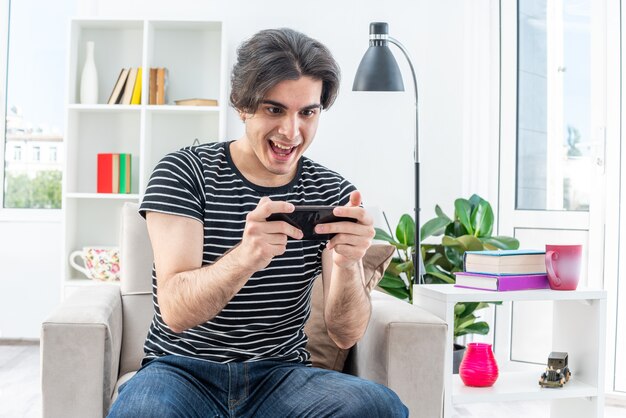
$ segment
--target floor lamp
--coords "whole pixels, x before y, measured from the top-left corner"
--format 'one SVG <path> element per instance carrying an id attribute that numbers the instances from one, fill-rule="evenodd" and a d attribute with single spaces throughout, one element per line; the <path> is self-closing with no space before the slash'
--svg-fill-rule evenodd
<path id="1" fill-rule="evenodd" d="M 410 68 L 414 86 L 415 102 L 415 140 L 414 149 L 415 185 L 415 252 L 413 256 L 414 268 L 414 282 L 422 284 L 422 275 L 420 271 L 421 260 L 420 233 L 420 190 L 419 175 L 420 171 L 419 152 L 419 138 L 418 91 L 416 77 L 413 65 L 407 51 L 402 44 L 388 34 L 388 24 L 384 22 L 371 22 L 370 26 L 369 47 L 362 59 L 356 73 L 353 85 L 353 91 L 405 91 L 401 72 L 388 44 L 391 43 L 395 45 L 401 50 L 408 62 Z"/>

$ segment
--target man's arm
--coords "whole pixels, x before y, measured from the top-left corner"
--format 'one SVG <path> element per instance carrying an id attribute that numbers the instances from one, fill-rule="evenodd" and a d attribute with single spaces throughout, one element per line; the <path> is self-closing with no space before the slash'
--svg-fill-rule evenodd
<path id="1" fill-rule="evenodd" d="M 203 225 L 196 220 L 185 217 L 152 212 L 147 213 L 147 226 L 153 248 L 158 290 L 157 294 L 163 320 L 171 330 L 178 333 L 210 320 L 217 315 L 245 284 L 253 273 L 267 266 L 274 256 L 285 253 L 288 234 L 298 240 L 301 236 L 301 231 L 284 222 L 265 222 L 270 213 L 281 212 L 288 213 L 293 211 L 293 205 L 286 202 L 274 202 L 267 198 L 262 198 L 257 207 L 247 215 L 242 241 L 212 265 L 202 266 L 204 235 Z"/>
<path id="2" fill-rule="evenodd" d="M 325 300 L 325 321 L 329 335 L 340 348 L 346 349 L 354 345 L 363 335 L 367 327 L 371 312 L 371 305 L 369 295 L 365 288 L 362 258 L 370 245 L 375 233 L 372 219 L 363 208 L 359 207 L 361 200 L 360 193 L 355 191 L 350 195 L 350 202 L 347 206 L 335 209 L 334 214 L 338 216 L 347 216 L 357 219 L 356 223 L 344 222 L 322 225 L 318 225 L 317 233 L 337 233 L 329 242 L 322 256 L 323 280 Z"/>

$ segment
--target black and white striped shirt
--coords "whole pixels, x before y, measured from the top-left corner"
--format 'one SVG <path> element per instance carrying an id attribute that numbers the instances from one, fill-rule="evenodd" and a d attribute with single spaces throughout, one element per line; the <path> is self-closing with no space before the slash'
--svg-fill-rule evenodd
<path id="1" fill-rule="evenodd" d="M 155 312 L 144 347 L 147 359 L 168 354 L 188 356 L 222 363 L 234 361 L 253 361 L 269 359 L 308 363 L 309 355 L 305 348 L 307 340 L 303 330 L 310 313 L 310 298 L 313 280 L 321 273 L 321 255 L 326 242 L 289 240 L 285 254 L 274 258 L 266 268 L 253 274 L 244 286 L 216 317 L 205 323 L 176 334 L 163 322 L 157 298 L 157 284 L 154 266 L 152 272 L 153 301 Z M 289 184 L 279 187 L 264 187 L 253 184 L 242 175 L 233 163 L 229 150 L 230 142 L 220 142 L 185 148 L 164 157 L 155 167 L 140 207 L 140 214 L 152 211 L 188 217 L 199 220 L 204 226 L 203 265 L 209 265 L 242 240 L 246 215 L 255 208 L 262 196 L 290 202 L 296 205 L 345 205 L 355 187 L 338 174 L 305 157 L 300 158 L 296 176 Z"/>

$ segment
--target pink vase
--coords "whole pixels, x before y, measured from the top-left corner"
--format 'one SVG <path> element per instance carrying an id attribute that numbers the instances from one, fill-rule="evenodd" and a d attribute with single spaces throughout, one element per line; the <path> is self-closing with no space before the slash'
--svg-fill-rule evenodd
<path id="1" fill-rule="evenodd" d="M 466 386 L 481 387 L 488 387 L 493 385 L 497 379 L 499 373 L 497 364 L 493 353 L 491 344 L 483 343 L 469 343 L 462 361 L 459 368 L 459 375 Z"/>

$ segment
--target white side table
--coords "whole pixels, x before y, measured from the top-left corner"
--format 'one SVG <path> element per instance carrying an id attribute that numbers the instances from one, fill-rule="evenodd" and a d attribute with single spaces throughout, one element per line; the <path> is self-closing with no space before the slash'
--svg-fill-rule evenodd
<path id="1" fill-rule="evenodd" d="M 467 403 L 542 400 L 551 400 L 551 418 L 603 418 L 604 404 L 604 383 L 606 320 L 606 290 L 579 289 L 575 291 L 532 290 L 524 291 L 495 292 L 458 288 L 453 285 L 438 284 L 434 285 L 414 285 L 414 304 L 426 309 L 446 321 L 448 325 L 447 344 L 444 371 L 444 417 L 451 417 L 453 405 Z M 510 315 L 512 301 L 553 301 L 553 342 L 552 351 L 563 351 L 569 354 L 569 364 L 573 378 L 562 388 L 541 388 L 538 383 L 539 378 L 546 366 L 528 365 L 512 368 L 508 363 L 502 364 L 498 363 L 500 371 L 498 380 L 491 388 L 474 388 L 465 386 L 458 375 L 452 375 L 453 332 L 454 326 L 454 307 L 457 302 L 503 302 L 502 306 L 496 306 L 496 317 L 501 321 L 499 314 Z M 496 358 L 509 358 L 508 353 L 501 353 L 502 347 L 494 346 Z"/>

